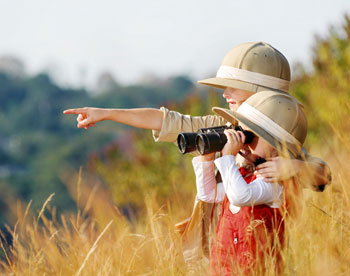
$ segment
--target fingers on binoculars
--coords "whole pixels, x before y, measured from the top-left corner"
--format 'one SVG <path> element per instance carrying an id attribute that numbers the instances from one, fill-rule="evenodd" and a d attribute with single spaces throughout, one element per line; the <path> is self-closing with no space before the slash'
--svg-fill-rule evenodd
<path id="1" fill-rule="evenodd" d="M 242 136 L 243 133 L 240 133 L 234 130 L 230 129 L 226 130 L 224 132 L 227 138 L 230 143 L 243 143 L 244 135 Z"/>

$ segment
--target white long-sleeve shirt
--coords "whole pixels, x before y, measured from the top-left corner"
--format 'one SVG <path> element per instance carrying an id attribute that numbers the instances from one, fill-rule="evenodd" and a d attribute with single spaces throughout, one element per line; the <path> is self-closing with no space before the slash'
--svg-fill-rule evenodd
<path id="1" fill-rule="evenodd" d="M 227 155 L 217 159 L 214 161 L 201 162 L 198 157 L 193 158 L 193 165 L 196 176 L 197 198 L 206 202 L 222 202 L 226 193 L 230 204 L 230 209 L 232 213 L 236 213 L 239 211 L 239 207 L 265 204 L 272 208 L 277 208 L 281 206 L 282 202 L 283 185 L 265 182 L 262 178 L 257 178 L 248 185 L 240 173 L 236 164 L 236 158 L 232 155 Z M 217 184 L 217 190 L 215 196 L 215 179 L 214 162 L 219 171 L 220 171 L 223 182 Z"/>

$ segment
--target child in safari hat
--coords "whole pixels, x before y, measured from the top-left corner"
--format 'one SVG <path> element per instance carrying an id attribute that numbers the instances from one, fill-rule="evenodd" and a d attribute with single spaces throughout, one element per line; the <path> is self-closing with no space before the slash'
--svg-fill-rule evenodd
<path id="1" fill-rule="evenodd" d="M 199 83 L 219 88 L 224 89 L 223 96 L 226 100 L 231 110 L 235 111 L 248 98 L 258 92 L 266 90 L 271 90 L 284 94 L 288 92 L 290 80 L 290 68 L 287 60 L 282 53 L 267 43 L 261 42 L 250 42 L 240 44 L 232 48 L 226 55 L 217 73 L 216 77 L 203 80 Z M 175 142 L 179 133 L 184 132 L 194 132 L 201 128 L 223 125 L 228 121 L 220 116 L 213 115 L 203 116 L 195 116 L 185 115 L 162 107 L 158 109 L 145 108 L 135 109 L 106 109 L 87 107 L 63 111 L 67 114 L 78 114 L 78 127 L 87 129 L 94 126 L 98 122 L 105 120 L 110 120 L 140 128 L 152 129 L 155 141 Z M 287 159 L 277 157 L 257 167 L 257 171 L 268 181 L 281 180 L 295 175 L 310 174 L 315 175 L 309 179 L 315 180 L 309 186 L 321 191 L 330 181 L 331 175 L 327 165 L 321 160 L 306 154 L 305 161 L 299 158 Z M 196 200 L 192 216 L 193 217 L 178 225 L 183 237 L 185 257 L 187 259 L 200 255 L 200 251 L 207 252 L 206 241 L 209 235 L 205 232 L 210 222 L 211 205 L 200 200 Z M 277 168 L 289 166 L 290 170 L 281 170 Z"/>
<path id="2" fill-rule="evenodd" d="M 272 46 L 263 42 L 249 42 L 240 44 L 232 48 L 225 56 L 219 68 L 215 77 L 199 81 L 199 83 L 218 88 L 224 89 L 223 96 L 229 104 L 229 108 L 234 111 L 247 99 L 259 91 L 270 90 L 282 93 L 288 93 L 291 78 L 288 60 L 282 53 Z M 184 115 L 175 111 L 171 111 L 163 107 L 159 109 L 146 108 L 126 109 L 110 109 L 86 107 L 65 110 L 63 114 L 78 114 L 78 127 L 87 129 L 104 120 L 110 120 L 140 128 L 152 129 L 155 141 L 170 142 L 175 142 L 179 133 L 184 132 L 194 132 L 201 128 L 223 125 L 228 121 L 217 115 L 200 116 Z M 306 160 L 295 159 L 286 161 L 281 159 L 271 161 L 258 168 L 260 174 L 268 180 L 281 179 L 296 174 L 306 172 L 313 172 L 315 181 L 311 185 L 317 190 L 322 190 L 331 181 L 331 174 L 326 163 L 306 153 Z M 295 168 L 283 174 L 275 169 L 281 166 L 281 162 L 287 162 Z"/>
<path id="3" fill-rule="evenodd" d="M 259 275 L 264 273 L 265 256 L 269 256 L 277 258 L 279 254 L 279 249 L 283 245 L 284 219 L 295 203 L 293 195 L 298 191 L 293 184 L 286 184 L 287 180 L 277 183 L 269 183 L 242 167 L 238 168 L 236 164 L 236 156 L 243 149 L 245 137 L 242 132 L 230 129 L 225 131 L 228 140 L 222 151 L 222 157 L 213 161 L 213 155 L 194 158 L 193 163 L 195 170 L 198 197 L 208 201 L 223 202 L 211 255 L 211 263 L 214 275 L 236 275 L 240 273 Z M 262 158 L 268 160 L 274 157 L 281 156 L 288 158 L 295 158 L 301 153 L 302 145 L 306 137 L 307 129 L 307 121 L 301 105 L 291 96 L 271 91 L 266 91 L 255 94 L 243 103 L 233 115 L 232 111 L 216 108 L 215 111 L 230 121 L 237 120 L 244 130 L 253 132 L 256 136 L 248 145 L 251 151 L 251 158 Z M 220 172 L 223 182 L 218 184 L 215 191 L 214 163 Z M 278 273 L 281 266 L 277 264 L 276 268 Z M 287 181 L 294 182 L 292 178 Z"/>

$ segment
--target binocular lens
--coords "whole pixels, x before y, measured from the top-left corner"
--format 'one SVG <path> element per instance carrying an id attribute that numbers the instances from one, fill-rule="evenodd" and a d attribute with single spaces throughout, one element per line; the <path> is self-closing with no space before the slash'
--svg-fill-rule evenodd
<path id="1" fill-rule="evenodd" d="M 224 133 L 224 130 L 229 128 L 226 126 L 222 126 L 220 127 L 208 128 L 200 129 L 201 133 L 184 132 L 179 134 L 177 139 L 177 143 L 179 150 L 182 154 L 195 151 L 196 150 L 202 155 L 218 151 L 221 151 L 227 141 L 227 137 Z M 245 144 L 251 143 L 255 136 L 254 132 L 243 130 L 241 126 L 236 126 L 235 129 L 237 131 L 242 131 L 246 137 Z"/>
<path id="2" fill-rule="evenodd" d="M 199 135 L 198 135 L 196 139 L 196 147 L 198 152 L 202 155 L 206 154 L 205 153 L 205 149 L 208 149 L 208 141 L 206 137 L 207 136 Z"/>
<path id="3" fill-rule="evenodd" d="M 224 133 L 220 133 L 214 132 L 215 133 L 198 134 L 195 141 L 196 141 L 196 148 L 198 152 L 202 155 L 218 151 L 221 151 L 227 141 L 227 139 Z"/>
<path id="4" fill-rule="evenodd" d="M 178 136 L 177 141 L 178 147 L 180 152 L 183 154 L 194 151 L 196 150 L 196 146 L 195 144 L 197 133 L 180 133 Z"/>

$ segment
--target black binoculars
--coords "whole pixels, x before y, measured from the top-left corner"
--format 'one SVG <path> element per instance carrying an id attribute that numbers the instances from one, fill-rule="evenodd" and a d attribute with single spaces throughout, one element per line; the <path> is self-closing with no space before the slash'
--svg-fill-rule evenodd
<path id="1" fill-rule="evenodd" d="M 221 151 L 227 141 L 227 138 L 223 131 L 226 129 L 233 129 L 233 128 L 237 131 L 242 131 L 246 137 L 245 144 L 251 143 L 255 135 L 252 131 L 243 130 L 240 126 L 219 126 L 217 127 L 206 128 L 202 128 L 197 132 L 184 132 L 179 134 L 177 140 L 178 147 L 181 153 L 183 154 L 195 151 L 196 150 L 202 155 L 219 151 Z"/>

